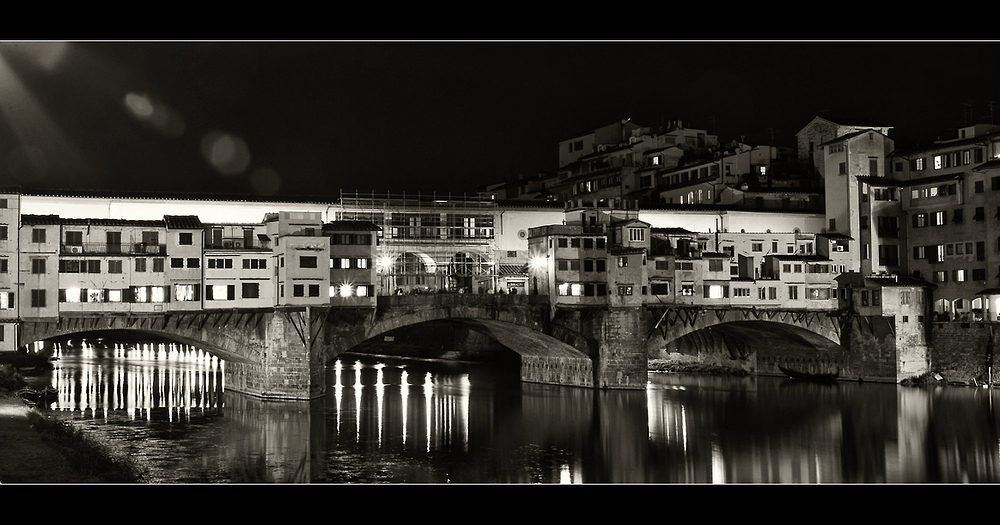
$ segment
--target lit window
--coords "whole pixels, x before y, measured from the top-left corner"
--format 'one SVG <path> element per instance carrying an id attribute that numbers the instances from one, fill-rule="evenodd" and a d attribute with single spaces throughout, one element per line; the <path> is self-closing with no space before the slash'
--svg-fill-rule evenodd
<path id="1" fill-rule="evenodd" d="M 208 297 L 209 299 L 222 300 L 226 299 L 228 295 L 227 292 L 227 285 L 210 285 L 206 287 L 211 289 L 211 297 Z"/>
<path id="2" fill-rule="evenodd" d="M 81 296 L 81 288 L 70 288 L 65 290 L 65 302 L 72 303 L 76 303 L 80 302 Z"/>
<path id="3" fill-rule="evenodd" d="M 179 285 L 175 285 L 175 300 L 180 301 L 194 301 L 194 285 Z"/>
<path id="4" fill-rule="evenodd" d="M 352 288 L 350 284 L 342 284 L 339 288 L 339 296 L 344 298 L 352 296 Z"/>
<path id="5" fill-rule="evenodd" d="M 151 287 L 151 302 L 155 302 L 160 303 L 165 302 L 166 296 L 165 287 L 154 286 L 156 287 Z"/>
<path id="6" fill-rule="evenodd" d="M 122 290 L 118 289 L 108 290 L 107 297 L 107 302 L 122 302 Z"/>

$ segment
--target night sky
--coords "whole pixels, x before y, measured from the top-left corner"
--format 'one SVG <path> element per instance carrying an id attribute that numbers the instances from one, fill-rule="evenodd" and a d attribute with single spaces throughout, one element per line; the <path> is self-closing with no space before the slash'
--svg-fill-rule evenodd
<path id="1" fill-rule="evenodd" d="M 612 42 L 576 41 L 284 42 L 84 42 L 80 43 L 0 42 L 0 186 L 15 185 L 28 189 L 65 189 L 337 196 L 342 191 L 472 193 L 485 184 L 556 169 L 558 140 L 626 118 L 647 127 L 679 119 L 689 126 L 717 133 L 723 141 L 769 142 L 794 147 L 794 135 L 816 115 L 866 120 L 894 127 L 890 134 L 898 143 L 949 136 L 962 124 L 990 121 L 989 100 L 997 103 L 996 121 L 1000 123 L 1000 70 L 992 66 L 1000 42 Z"/>

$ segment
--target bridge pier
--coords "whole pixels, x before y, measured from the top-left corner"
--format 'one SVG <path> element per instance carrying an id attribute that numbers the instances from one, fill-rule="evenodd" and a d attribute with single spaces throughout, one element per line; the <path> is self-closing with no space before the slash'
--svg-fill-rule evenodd
<path id="1" fill-rule="evenodd" d="M 317 312 L 308 307 L 304 310 L 277 310 L 271 315 L 267 316 L 258 328 L 256 336 L 247 344 L 248 360 L 227 361 L 225 367 L 226 388 L 257 397 L 268 399 L 308 400 L 324 396 L 326 392 L 326 358 L 323 326 L 325 311 Z"/>
<path id="2" fill-rule="evenodd" d="M 595 326 L 599 331 L 593 335 L 598 344 L 598 355 L 594 358 L 595 386 L 602 388 L 623 389 L 646 389 L 648 380 L 648 363 L 645 344 L 644 317 L 641 307 L 613 307 L 601 312 Z"/>

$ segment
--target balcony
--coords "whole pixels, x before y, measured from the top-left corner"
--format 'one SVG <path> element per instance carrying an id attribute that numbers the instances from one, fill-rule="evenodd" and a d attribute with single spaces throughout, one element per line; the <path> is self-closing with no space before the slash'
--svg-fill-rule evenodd
<path id="1" fill-rule="evenodd" d="M 229 250 L 235 250 L 264 251 L 270 250 L 270 240 L 265 240 L 261 238 L 267 236 L 259 236 L 256 240 L 243 237 L 206 239 L 204 249 Z"/>
<path id="2" fill-rule="evenodd" d="M 110 255 L 114 256 L 121 255 L 125 256 L 152 255 L 166 255 L 166 244 L 130 243 L 115 244 L 101 243 L 83 243 L 81 244 L 61 244 L 60 254 L 65 255 Z"/>

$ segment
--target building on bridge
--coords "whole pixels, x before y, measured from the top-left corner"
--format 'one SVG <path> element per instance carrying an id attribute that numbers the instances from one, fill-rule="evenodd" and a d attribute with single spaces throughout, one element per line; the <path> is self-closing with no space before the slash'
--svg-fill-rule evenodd
<path id="1" fill-rule="evenodd" d="M 16 348 L 17 323 L 19 310 L 18 303 L 19 251 L 20 194 L 14 190 L 0 189 L 0 351 L 7 351 Z"/>
<path id="2" fill-rule="evenodd" d="M 376 272 L 377 260 L 373 259 L 377 252 L 380 228 L 370 221 L 335 221 L 323 224 L 323 235 L 330 239 L 331 252 L 329 266 L 330 278 L 330 290 L 329 294 L 332 306 L 340 307 L 345 306 L 373 308 L 376 304 L 378 277 Z"/>
<path id="3" fill-rule="evenodd" d="M 682 228 L 651 228 L 649 223 L 638 219 L 635 211 L 570 205 L 566 207 L 565 223 L 532 228 L 529 234 L 531 293 L 546 294 L 554 304 L 562 306 L 610 305 L 616 306 L 660 305 L 667 304 L 752 307 L 767 306 L 796 309 L 831 310 L 837 307 L 837 276 L 846 270 L 843 252 L 834 251 L 838 259 L 831 258 L 829 241 L 824 237 L 798 232 L 779 233 L 735 232 L 696 233 Z"/>
<path id="4" fill-rule="evenodd" d="M 376 227 L 370 223 L 323 223 L 319 212 L 296 211 L 267 214 L 260 223 L 204 223 L 195 215 L 169 215 L 160 220 L 136 220 L 93 218 L 64 218 L 57 215 L 19 214 L 17 193 L 0 198 L 0 352 L 18 349 L 18 321 L 56 321 L 64 317 L 95 315 L 154 315 L 170 312 L 191 312 L 313 306 L 374 306 Z"/>
<path id="5" fill-rule="evenodd" d="M 491 293 L 498 289 L 495 227 L 498 214 L 496 201 L 489 195 L 465 196 L 444 194 L 419 195 L 392 194 L 378 195 L 344 194 L 335 208 L 335 220 L 371 222 L 380 229 L 379 254 L 376 262 L 379 284 L 386 293 L 424 293 L 457 292 Z"/>

